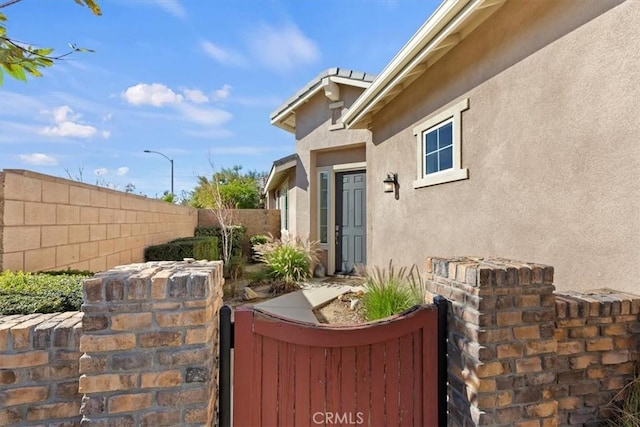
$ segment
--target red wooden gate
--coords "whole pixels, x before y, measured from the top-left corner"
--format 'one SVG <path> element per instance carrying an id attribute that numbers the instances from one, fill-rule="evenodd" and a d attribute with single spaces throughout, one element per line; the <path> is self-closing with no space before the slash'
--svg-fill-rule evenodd
<path id="1" fill-rule="evenodd" d="M 391 426 L 438 426 L 438 309 L 434 306 L 423 306 L 384 321 L 355 326 L 334 326 L 299 322 L 275 316 L 254 308 L 239 308 L 235 311 L 233 395 L 233 425 L 238 426 L 323 426 L 346 425 Z"/>

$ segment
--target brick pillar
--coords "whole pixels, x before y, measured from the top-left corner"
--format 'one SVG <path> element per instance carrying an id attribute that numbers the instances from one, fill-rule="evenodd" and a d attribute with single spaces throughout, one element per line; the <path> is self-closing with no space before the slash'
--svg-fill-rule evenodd
<path id="1" fill-rule="evenodd" d="M 84 395 L 81 409 L 82 425 L 98 426 L 210 425 L 217 425 L 218 325 L 218 312 L 222 302 L 222 261 L 209 262 L 153 262 L 116 267 L 84 281 L 83 323 L 84 333 L 80 342 L 81 351 L 79 389 Z"/>
<path id="2" fill-rule="evenodd" d="M 554 336 L 555 305 L 552 267 L 492 258 L 459 258 L 451 259 L 429 258 L 426 264 L 426 282 L 430 292 L 441 295 L 450 301 L 448 343 L 449 358 L 448 365 L 449 424 L 456 426 L 478 425 L 533 427 L 557 425 L 558 404 L 550 391 L 556 380 L 555 368 L 557 343 Z"/>

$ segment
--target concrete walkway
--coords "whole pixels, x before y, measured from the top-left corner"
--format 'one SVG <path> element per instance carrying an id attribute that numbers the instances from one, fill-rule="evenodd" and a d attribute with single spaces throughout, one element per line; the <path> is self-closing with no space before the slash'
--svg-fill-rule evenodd
<path id="1" fill-rule="evenodd" d="M 323 305 L 338 297 L 340 295 L 349 292 L 356 292 L 364 289 L 360 286 L 345 286 L 320 286 L 304 289 L 289 293 L 261 303 L 255 304 L 255 307 L 267 312 L 294 320 L 312 323 L 320 323 L 313 312 L 314 309 Z"/>

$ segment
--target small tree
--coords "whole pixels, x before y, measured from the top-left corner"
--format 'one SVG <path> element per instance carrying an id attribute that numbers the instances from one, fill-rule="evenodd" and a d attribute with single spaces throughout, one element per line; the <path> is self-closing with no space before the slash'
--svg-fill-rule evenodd
<path id="1" fill-rule="evenodd" d="M 214 196 L 219 196 L 224 202 L 232 205 L 239 209 L 254 209 L 260 207 L 260 182 L 264 173 L 259 173 L 255 171 L 250 171 L 246 173 L 242 173 L 242 166 L 237 165 L 230 168 L 223 168 L 219 171 L 213 172 L 210 179 L 205 176 L 198 176 L 198 184 L 193 190 L 188 204 L 197 208 L 215 208 L 216 200 Z M 212 186 L 218 187 L 215 191 L 211 191 Z"/>
<path id="2" fill-rule="evenodd" d="M 222 247 L 222 257 L 226 266 L 230 266 L 230 263 L 232 255 L 233 237 L 234 229 L 231 225 L 235 225 L 236 217 L 236 206 L 234 202 L 224 199 L 220 191 L 220 185 L 217 181 L 213 181 L 209 187 L 213 197 L 213 214 L 221 229 Z"/>

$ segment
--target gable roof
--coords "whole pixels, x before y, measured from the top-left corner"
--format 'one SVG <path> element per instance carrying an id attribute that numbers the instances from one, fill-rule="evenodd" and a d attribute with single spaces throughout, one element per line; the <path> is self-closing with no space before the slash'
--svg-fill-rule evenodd
<path id="1" fill-rule="evenodd" d="M 326 96 L 333 101 L 338 101 L 339 91 L 336 84 L 343 84 L 367 89 L 376 76 L 372 74 L 334 67 L 326 70 L 322 72 L 306 84 L 294 95 L 288 99 L 275 110 L 270 116 L 271 124 L 290 132 L 295 132 L 295 111 L 297 107 L 306 102 L 320 90 L 324 89 Z"/>
<path id="2" fill-rule="evenodd" d="M 287 174 L 289 170 L 296 167 L 298 158 L 297 154 L 292 154 L 274 161 L 267 179 L 265 184 L 264 191 L 265 193 L 276 188 Z"/>
<path id="3" fill-rule="evenodd" d="M 441 4 L 370 85 L 351 106 L 347 112 L 343 114 L 342 120 L 347 128 L 367 128 L 374 114 L 387 104 L 470 33 L 501 6 L 507 0 L 445 0 Z"/>

